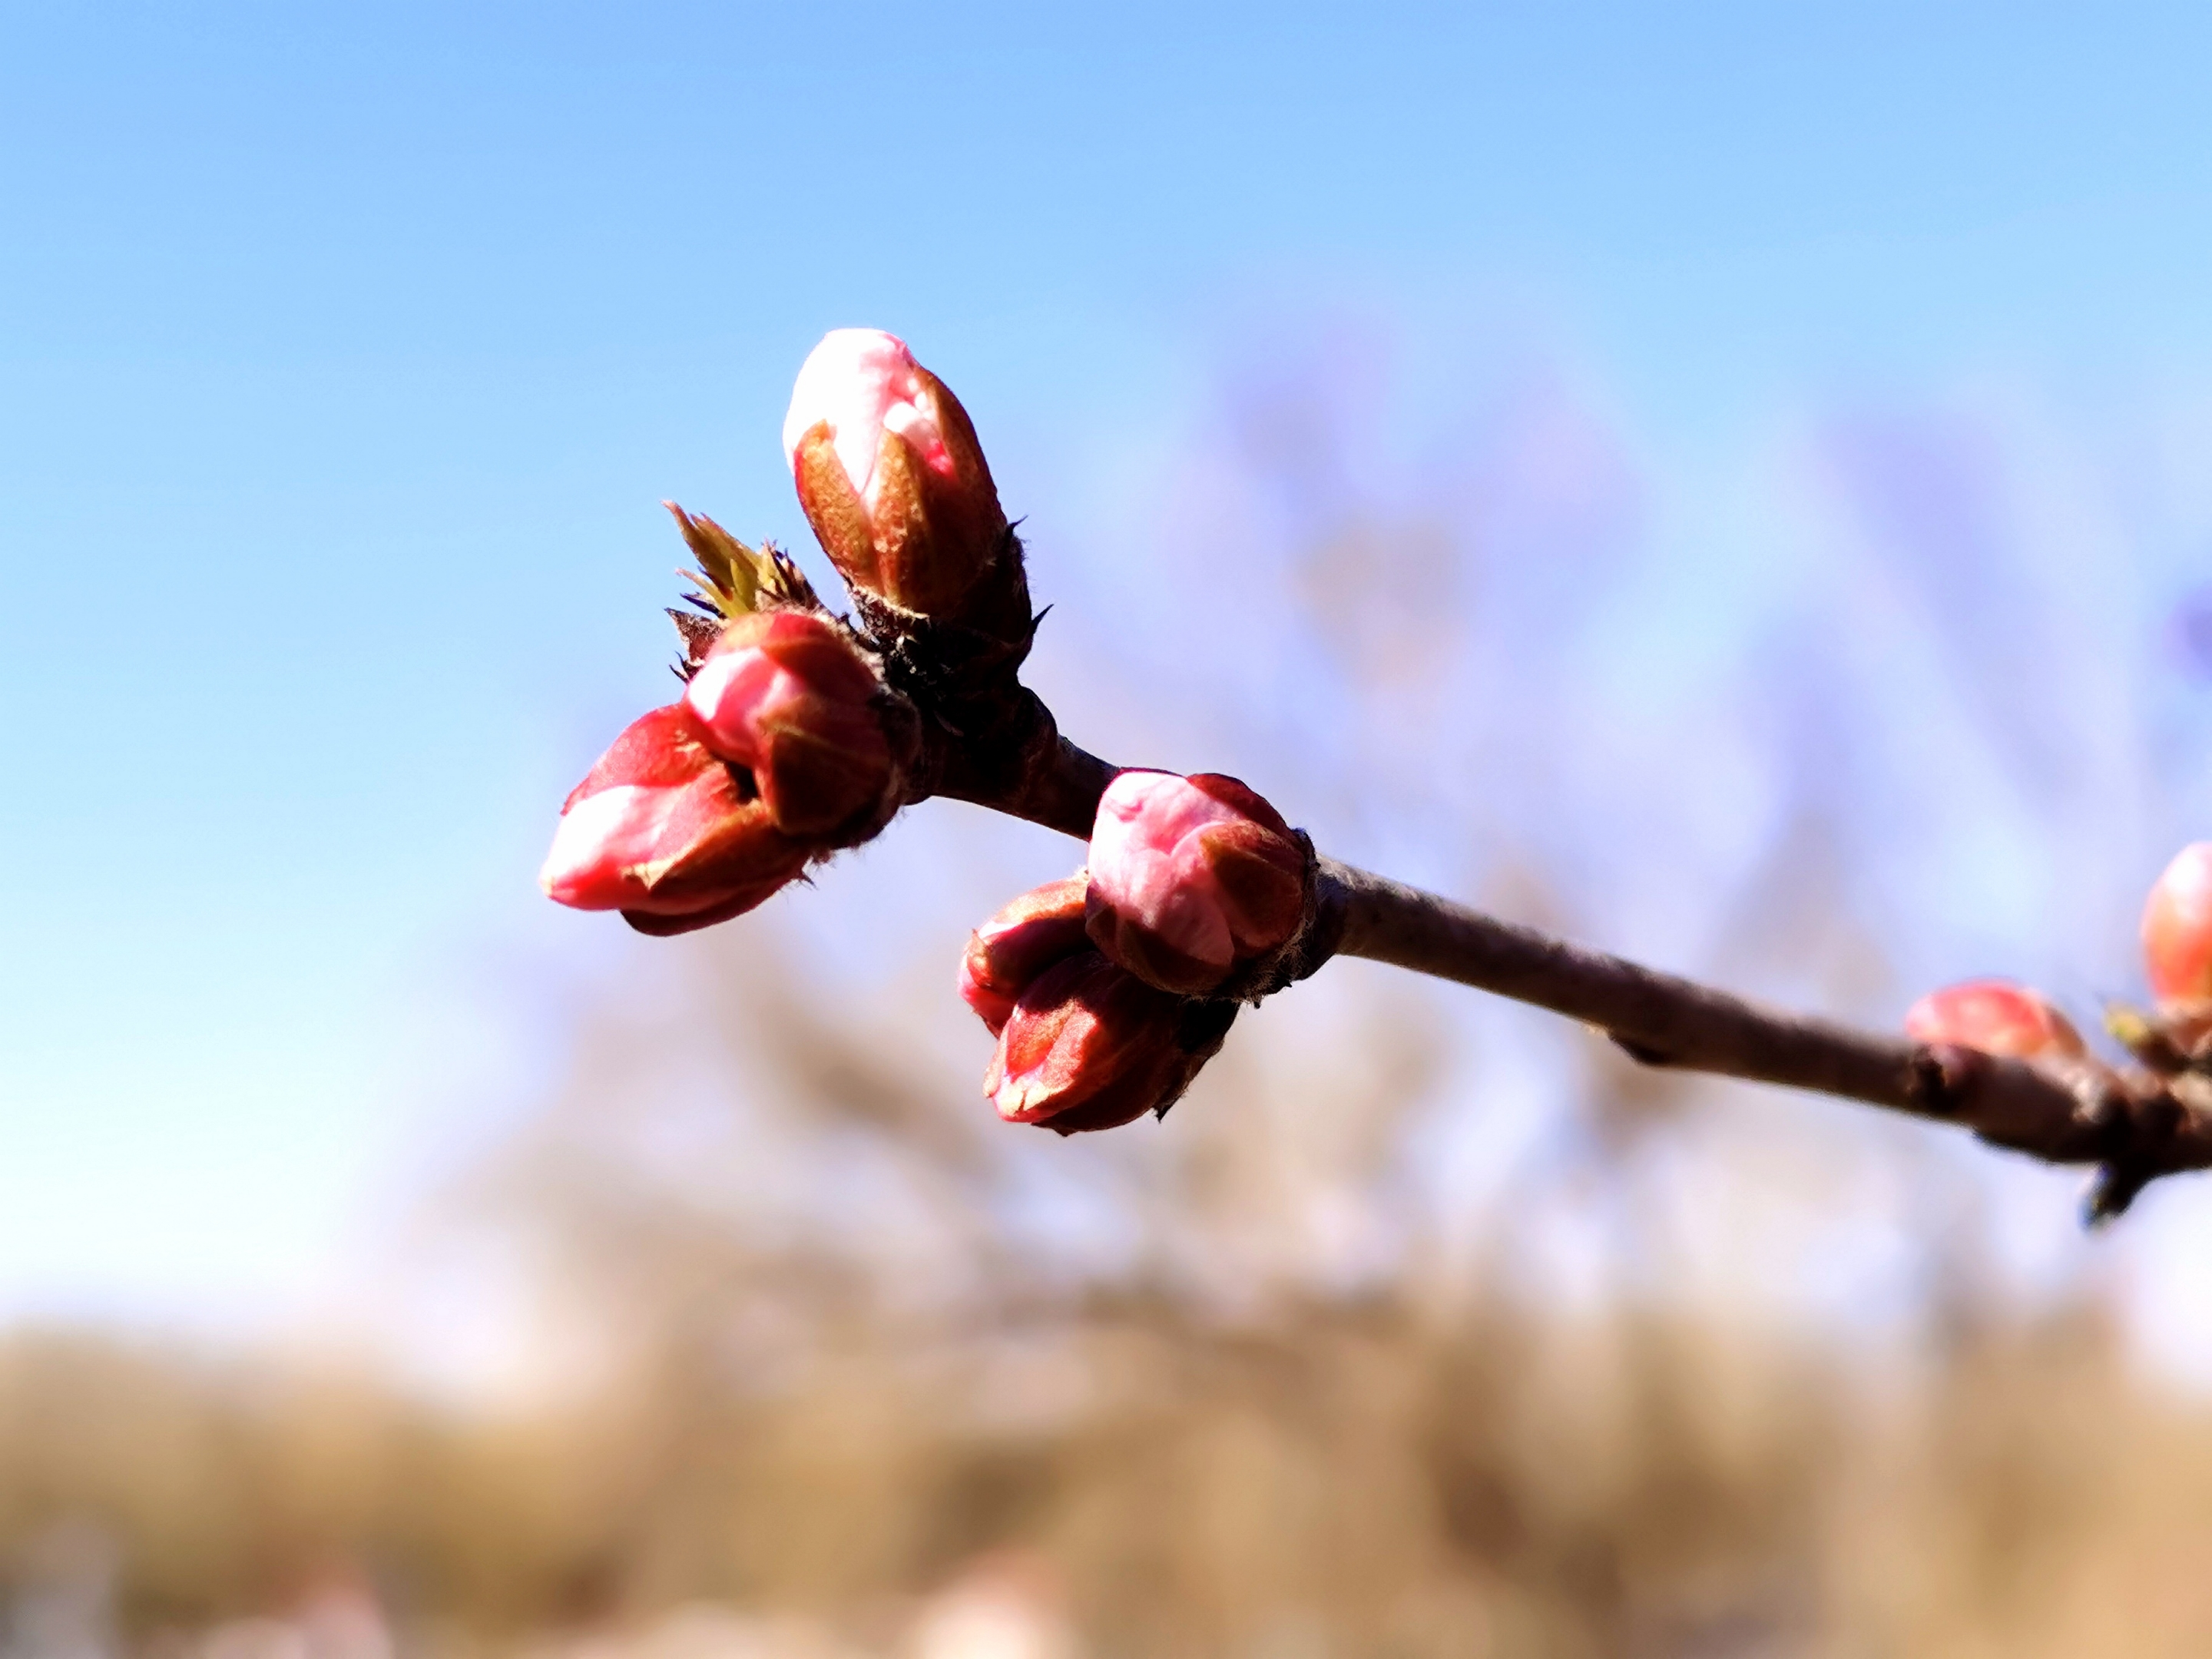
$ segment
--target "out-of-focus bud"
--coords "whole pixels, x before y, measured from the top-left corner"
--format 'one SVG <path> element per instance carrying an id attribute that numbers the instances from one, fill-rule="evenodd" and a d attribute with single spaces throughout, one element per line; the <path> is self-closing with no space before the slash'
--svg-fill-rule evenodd
<path id="1" fill-rule="evenodd" d="M 2036 992 L 2002 980 L 1967 981 L 1929 994 L 1913 1006 L 1904 1020 L 1907 1034 L 1920 1042 L 1955 1044 L 1995 1055 L 2024 1059 L 2081 1056 L 2086 1051 L 2082 1039 L 2066 1017 Z"/>
<path id="2" fill-rule="evenodd" d="M 1111 781 L 1101 799 L 1090 845 L 1088 910 L 1089 936 L 1111 960 L 1160 989 L 1200 994 L 1220 987 L 1237 967 L 1281 947 L 1296 932 L 1304 914 L 1306 853 L 1273 805 L 1235 778 L 1127 770 Z"/>
<path id="3" fill-rule="evenodd" d="M 1037 888 L 1013 901 L 974 932 L 961 961 L 959 994 L 995 1036 L 1003 1030 L 1023 992 L 1046 969 L 1067 957 L 1091 949 L 1085 926 L 1086 880 L 1081 873 Z"/>
<path id="4" fill-rule="evenodd" d="M 665 934 L 689 931 L 749 911 L 802 872 L 810 848 L 778 830 L 763 799 L 743 791 L 738 774 L 709 750 L 689 706 L 680 702 L 652 711 L 628 727 L 568 799 L 540 881 L 546 894 L 556 902 L 582 909 L 618 909 L 640 931 Z"/>
<path id="5" fill-rule="evenodd" d="M 1220 1045 L 1234 1003 L 1191 1003 L 1146 985 L 1093 950 L 1084 950 L 1048 968 L 1023 991 L 1004 1026 L 983 1088 L 1006 1121 L 1046 1124 L 1064 1134 L 1118 1127 L 1149 1111 L 1164 1112 Z"/>
<path id="6" fill-rule="evenodd" d="M 2154 996 L 2162 1006 L 2191 1006 L 2212 1002 L 2212 842 L 2197 842 L 2184 848 L 2167 866 L 2151 890 L 2142 917 L 2141 931 L 2148 979 Z"/>
<path id="7" fill-rule="evenodd" d="M 987 464 L 967 414 L 948 388 L 917 363 L 902 341 L 879 330 L 845 329 L 832 331 L 817 346 L 799 371 L 782 435 L 801 503 L 824 550 L 848 582 L 911 611 L 933 617 L 951 617 L 1009 547 L 1012 538 Z"/>
<path id="8" fill-rule="evenodd" d="M 697 718 L 707 745 L 720 757 L 750 769 L 777 828 L 793 836 L 833 836 L 875 817 L 893 778 L 892 761 L 880 715 L 872 703 L 880 690 L 872 671 L 830 621 L 809 612 L 779 610 L 742 614 L 732 618 L 689 684 L 684 700 Z"/>

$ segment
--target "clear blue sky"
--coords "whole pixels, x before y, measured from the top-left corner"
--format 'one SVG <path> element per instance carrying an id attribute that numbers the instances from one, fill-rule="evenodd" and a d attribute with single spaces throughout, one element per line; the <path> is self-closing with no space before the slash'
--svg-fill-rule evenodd
<path id="1" fill-rule="evenodd" d="M 0 1311 L 104 1310 L 216 1320 L 277 1304 L 395 1167 L 403 1057 L 468 1045 L 439 1022 L 469 984 L 578 947 L 531 884 L 554 799 L 625 712 L 665 690 L 663 604 L 676 550 L 654 503 L 672 495 L 745 528 L 803 540 L 775 441 L 791 373 L 824 328 L 861 322 L 899 330 L 961 389 L 1016 495 L 1024 467 L 1060 468 L 1188 392 L 1193 349 L 1249 306 L 1357 294 L 1424 328 L 1479 310 L 1544 319 L 1599 363 L 1643 428 L 1691 447 L 1750 426 L 1804 386 L 1910 386 L 1992 361 L 2094 381 L 2202 382 L 2212 363 L 2212 15 L 2200 7 L 1842 6 L 623 7 L 129 8 L 20 2 L 0 13 L 0 699 L 9 781 L 0 796 Z"/>

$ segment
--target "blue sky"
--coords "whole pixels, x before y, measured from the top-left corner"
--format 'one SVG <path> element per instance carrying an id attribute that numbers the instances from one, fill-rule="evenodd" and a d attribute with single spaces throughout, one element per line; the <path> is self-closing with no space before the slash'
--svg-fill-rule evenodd
<path id="1" fill-rule="evenodd" d="M 804 543 L 775 440 L 792 372 L 824 328 L 866 322 L 903 332 L 975 412 L 1017 512 L 1160 426 L 1194 394 L 1211 340 L 1346 303 L 1395 316 L 1410 337 L 1516 330 L 1594 365 L 1638 430 L 1688 469 L 1813 393 L 1903 394 L 1996 368 L 2099 397 L 2200 385 L 2212 370 L 2212 15 L 2197 8 L 1594 6 L 962 8 L 135 8 L 16 3 L 0 15 L 0 684 L 11 781 L 0 814 L 0 1312 L 90 1311 L 222 1322 L 277 1310 L 410 1179 L 429 1074 L 447 1103 L 520 1062 L 455 1010 L 589 953 L 531 883 L 553 802 L 624 714 L 665 691 L 669 495 L 746 529 Z"/>

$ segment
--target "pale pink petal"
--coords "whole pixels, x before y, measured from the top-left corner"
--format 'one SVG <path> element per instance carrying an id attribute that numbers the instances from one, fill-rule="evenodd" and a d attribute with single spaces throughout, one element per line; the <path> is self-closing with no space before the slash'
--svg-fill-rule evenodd
<path id="1" fill-rule="evenodd" d="M 686 686 L 685 701 L 703 727 L 710 748 L 723 759 L 751 768 L 763 763 L 757 728 L 763 712 L 781 700 L 803 695 L 805 689 L 798 679 L 757 647 L 720 651 L 709 656 Z"/>
<path id="2" fill-rule="evenodd" d="M 669 822 L 684 799 L 680 790 L 617 784 L 578 800 L 562 817 L 540 877 L 541 887 L 555 901 L 585 910 L 614 908 L 635 900 L 641 890 L 633 872 L 661 856 Z"/>
<path id="3" fill-rule="evenodd" d="M 911 405 L 918 388 L 915 362 L 903 342 L 881 330 L 842 329 L 829 332 L 809 356 L 799 373 L 782 432 L 787 463 L 793 461 L 799 441 L 817 422 L 829 421 L 835 448 L 856 492 L 870 499 L 882 432 L 893 409 L 902 404 Z"/>
<path id="4" fill-rule="evenodd" d="M 798 374 L 782 433 L 787 462 L 793 465 L 798 443 L 817 422 L 828 421 L 835 449 L 854 488 L 872 511 L 878 506 L 878 463 L 883 434 L 887 431 L 903 436 L 924 464 L 949 477 L 954 470 L 933 396 L 920 378 L 919 367 L 902 340 L 878 330 L 841 329 L 828 334 L 809 356 Z"/>
<path id="5" fill-rule="evenodd" d="M 1236 818 L 1234 811 L 1172 774 L 1128 772 L 1114 778 L 1102 798 L 1091 841 L 1089 866 L 1092 887 L 1103 902 L 1198 962 L 1226 967 L 1234 958 L 1234 944 L 1213 877 L 1194 836 L 1200 827 Z"/>

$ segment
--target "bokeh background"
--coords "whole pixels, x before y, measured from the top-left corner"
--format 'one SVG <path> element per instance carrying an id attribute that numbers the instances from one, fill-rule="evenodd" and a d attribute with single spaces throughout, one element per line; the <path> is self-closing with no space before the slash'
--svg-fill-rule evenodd
<path id="1" fill-rule="evenodd" d="M 2212 1645 L 2212 1193 L 2175 1181 L 2106 1236 L 2075 1227 L 2075 1178 L 1833 1102 L 1638 1073 L 1561 1021 L 1353 962 L 1255 1013 L 1168 1121 L 1071 1141 L 995 1124 L 976 1091 L 988 1044 L 950 987 L 966 927 L 1080 854 L 1048 833 L 939 802 L 744 922 L 669 943 L 546 905 L 532 880 L 561 796 L 625 720 L 671 690 L 672 497 L 818 560 L 776 443 L 792 373 L 827 327 L 899 331 L 972 410 L 1051 605 L 1031 675 L 1081 742 L 1116 759 L 1243 775 L 1338 854 L 1765 997 L 1887 1024 L 1926 986 L 1992 970 L 2030 977 L 2084 1018 L 2139 990 L 2135 910 L 2170 852 L 2212 830 L 2212 15 L 2185 5 L 1221 7 L 134 7 L 16 2 L 0 19 L 0 1651 L 9 1659 L 768 1659 L 768 1656 L 2185 1655 Z"/>

